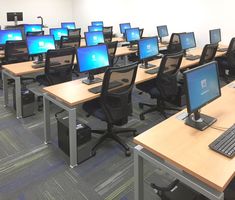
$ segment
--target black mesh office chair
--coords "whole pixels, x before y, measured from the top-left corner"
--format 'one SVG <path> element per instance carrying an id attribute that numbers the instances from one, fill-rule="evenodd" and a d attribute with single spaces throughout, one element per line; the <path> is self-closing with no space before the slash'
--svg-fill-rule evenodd
<path id="1" fill-rule="evenodd" d="M 80 47 L 81 37 L 82 36 L 78 36 L 74 35 L 76 36 L 62 36 L 60 40 L 60 48 L 74 47 L 76 48 Z"/>
<path id="2" fill-rule="evenodd" d="M 71 36 L 81 36 L 81 28 L 77 28 L 75 29 L 69 29 L 68 31 L 68 35 Z"/>
<path id="3" fill-rule="evenodd" d="M 112 41 L 113 31 L 112 32 L 113 27 L 111 26 L 107 27 L 103 27 L 103 31 L 104 39 L 105 42 L 111 42 Z"/>
<path id="4" fill-rule="evenodd" d="M 44 35 L 44 31 L 36 31 L 34 32 L 28 32 L 27 31 L 26 36 L 39 36 Z"/>
<path id="5" fill-rule="evenodd" d="M 109 57 L 110 63 L 110 67 L 113 67 L 114 65 L 114 61 L 117 48 L 118 42 L 119 41 L 115 41 L 113 42 L 106 42 L 106 43 L 108 50 Z"/>
<path id="6" fill-rule="evenodd" d="M 172 33 L 170 39 L 168 47 L 167 45 L 167 49 L 166 53 L 170 54 L 173 53 L 177 53 L 182 51 L 182 49 L 180 41 L 180 37 L 179 34 L 181 33 Z"/>
<path id="7" fill-rule="evenodd" d="M 144 103 L 139 103 L 139 107 L 143 109 L 143 106 L 147 106 L 151 108 L 145 111 L 140 114 L 140 119 L 144 121 L 144 115 L 151 112 L 155 111 L 159 111 L 161 115 L 163 115 L 167 119 L 166 115 L 165 110 L 180 110 L 172 107 L 168 107 L 165 105 L 165 101 L 168 101 L 176 97 L 179 87 L 177 79 L 177 77 L 183 56 L 182 52 L 179 53 L 164 55 L 164 57 L 162 58 L 158 73 L 155 79 L 136 85 L 136 88 L 149 94 L 151 98 L 157 99 L 157 103 L 156 105 L 152 105 Z"/>
<path id="8" fill-rule="evenodd" d="M 107 129 L 103 130 L 92 130 L 93 133 L 103 134 L 95 145 L 92 149 L 94 155 L 97 148 L 106 138 L 110 138 L 114 140 L 122 146 L 125 150 L 126 157 L 130 155 L 130 150 L 128 146 L 117 135 L 118 133 L 131 132 L 135 135 L 136 131 L 135 129 L 127 128 L 123 128 L 115 129 L 114 126 L 121 126 L 128 123 L 128 117 L 132 112 L 132 91 L 135 81 L 136 74 L 138 65 L 138 63 L 134 63 L 129 65 L 121 67 L 115 68 L 115 67 L 107 69 L 104 76 L 103 81 L 101 94 L 98 105 L 96 101 L 90 101 L 83 105 L 84 110 L 103 121 L 107 122 Z M 112 85 L 113 82 L 119 83 L 116 88 L 110 88 L 110 84 Z"/>
<path id="9" fill-rule="evenodd" d="M 218 48 L 218 44 L 206 44 L 203 49 L 201 56 L 200 55 L 199 65 L 205 64 L 214 60 L 217 49 Z"/>

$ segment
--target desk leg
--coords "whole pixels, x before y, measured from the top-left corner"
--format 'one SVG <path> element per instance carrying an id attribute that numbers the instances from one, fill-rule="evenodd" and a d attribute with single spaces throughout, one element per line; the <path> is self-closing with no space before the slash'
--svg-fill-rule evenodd
<path id="1" fill-rule="evenodd" d="M 20 77 L 15 77 L 15 88 L 16 104 L 16 115 L 17 119 L 23 118 L 22 117 L 22 104 L 21 89 L 21 81 Z"/>
<path id="2" fill-rule="evenodd" d="M 4 102 L 4 106 L 7 107 L 8 105 L 8 84 L 7 80 L 8 82 L 7 73 L 6 75 L 5 70 L 3 70 L 2 73 L 3 89 Z"/>
<path id="3" fill-rule="evenodd" d="M 69 133 L 70 155 L 70 167 L 72 168 L 76 166 L 77 166 L 77 142 L 76 125 L 76 108 L 72 108 L 68 110 L 69 114 Z"/>
<path id="4" fill-rule="evenodd" d="M 126 54 L 124 57 L 124 65 L 127 65 L 128 63 L 128 56 Z"/>
<path id="5" fill-rule="evenodd" d="M 136 146 L 134 149 L 134 195 L 135 195 L 134 199 L 137 200 L 143 200 L 144 198 L 144 180 L 143 173 L 144 175 L 143 166 L 143 159 L 138 153 L 139 150 L 135 149 L 137 148 L 141 148 L 140 146 Z"/>
<path id="6" fill-rule="evenodd" d="M 45 139 L 44 143 L 47 144 L 49 143 L 51 139 L 50 130 L 50 102 L 44 95 L 43 97 L 43 101 L 44 117 L 44 141 Z"/>

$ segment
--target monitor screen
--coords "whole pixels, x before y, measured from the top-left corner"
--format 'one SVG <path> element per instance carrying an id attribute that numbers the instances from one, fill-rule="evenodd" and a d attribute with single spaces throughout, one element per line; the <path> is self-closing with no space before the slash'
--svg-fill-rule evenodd
<path id="1" fill-rule="evenodd" d="M 221 30 L 219 29 L 214 29 L 209 31 L 210 39 L 210 44 L 218 44 L 221 40 Z"/>
<path id="2" fill-rule="evenodd" d="M 103 26 L 103 21 L 95 21 L 91 22 L 91 25 L 94 26 Z"/>
<path id="3" fill-rule="evenodd" d="M 24 27 L 24 31 L 26 35 L 27 33 L 28 32 L 33 32 L 42 31 L 42 25 L 40 24 L 25 24 Z"/>
<path id="4" fill-rule="evenodd" d="M 90 32 L 99 31 L 103 31 L 103 26 L 97 26 L 99 25 L 95 26 L 88 26 L 88 31 Z"/>
<path id="5" fill-rule="evenodd" d="M 23 12 L 8 12 L 7 15 L 7 21 L 15 21 L 15 20 L 19 21 L 23 21 Z"/>
<path id="6" fill-rule="evenodd" d="M 97 31 L 93 32 L 85 32 L 84 35 L 85 33 L 85 37 L 86 45 L 89 46 L 96 45 L 100 43 L 104 43 L 104 36 L 102 31 Z"/>
<path id="7" fill-rule="evenodd" d="M 190 33 L 181 33 L 180 36 L 180 40 L 182 49 L 185 50 L 196 47 L 196 43 L 194 33 L 192 32 L 188 32 Z"/>
<path id="8" fill-rule="evenodd" d="M 158 45 L 158 41 L 157 37 L 153 37 L 149 38 L 145 38 L 138 41 L 139 55 L 140 60 L 147 60 L 153 57 L 158 55 L 159 51 Z"/>
<path id="9" fill-rule="evenodd" d="M 74 29 L 76 28 L 75 22 L 62 22 L 61 24 L 61 28 Z"/>
<path id="10" fill-rule="evenodd" d="M 157 26 L 157 29 L 158 35 L 160 38 L 165 37 L 169 35 L 168 32 L 167 26 L 165 25 L 161 26 Z"/>
<path id="11" fill-rule="evenodd" d="M 120 30 L 120 31 L 123 35 L 125 33 L 125 29 L 127 29 L 131 28 L 131 24 L 129 23 L 121 23 L 123 24 L 119 24 Z"/>
<path id="12" fill-rule="evenodd" d="M 129 42 L 136 41 L 138 41 L 140 38 L 140 33 L 139 28 L 128 28 L 130 29 L 125 29 L 126 40 Z"/>
<path id="13" fill-rule="evenodd" d="M 11 29 L 13 30 L 0 30 L 0 45 L 5 45 L 6 43 L 6 41 L 11 41 L 22 40 L 22 35 L 21 30 L 15 30 Z"/>
<path id="14" fill-rule="evenodd" d="M 26 39 L 28 51 L 30 55 L 36 55 L 40 54 L 45 53 L 50 49 L 55 49 L 55 44 L 54 37 L 50 35 L 45 35 L 43 36 L 28 36 Z"/>
<path id="15" fill-rule="evenodd" d="M 79 72 L 85 72 L 94 70 L 99 68 L 108 67 L 109 65 L 109 59 L 107 47 L 106 45 L 94 45 L 96 46 L 82 47 L 78 48 L 77 51 L 77 56 L 78 62 Z"/>
<path id="16" fill-rule="evenodd" d="M 57 41 L 61 39 L 61 36 L 68 36 L 68 29 L 66 28 L 51 28 L 50 31 L 50 35 L 53 35 L 55 40 Z"/>

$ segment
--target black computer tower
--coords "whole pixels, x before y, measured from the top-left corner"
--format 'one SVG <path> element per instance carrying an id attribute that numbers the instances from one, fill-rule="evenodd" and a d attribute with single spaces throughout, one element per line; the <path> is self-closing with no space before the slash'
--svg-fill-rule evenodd
<path id="1" fill-rule="evenodd" d="M 35 97 L 34 93 L 29 90 L 25 87 L 21 89 L 21 102 L 22 112 L 22 116 L 23 118 L 34 115 L 35 101 Z M 15 110 L 16 108 L 16 102 L 15 87 L 13 87 L 13 106 Z"/>

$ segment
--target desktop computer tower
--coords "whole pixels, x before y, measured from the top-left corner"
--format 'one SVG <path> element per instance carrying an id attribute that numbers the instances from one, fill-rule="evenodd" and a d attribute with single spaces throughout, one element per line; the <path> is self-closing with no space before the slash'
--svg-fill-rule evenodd
<path id="1" fill-rule="evenodd" d="M 24 87 L 24 88 L 21 89 L 21 102 L 22 112 L 22 116 L 23 118 L 34 115 L 35 101 L 35 96 L 33 92 Z M 13 87 L 13 106 L 15 110 L 16 108 L 16 100 L 15 91 L 15 87 Z"/>

